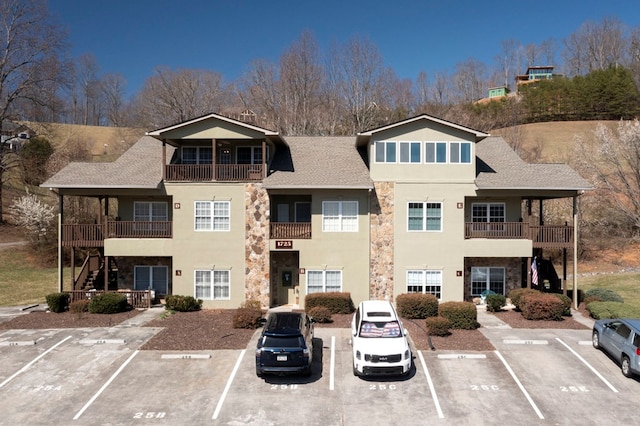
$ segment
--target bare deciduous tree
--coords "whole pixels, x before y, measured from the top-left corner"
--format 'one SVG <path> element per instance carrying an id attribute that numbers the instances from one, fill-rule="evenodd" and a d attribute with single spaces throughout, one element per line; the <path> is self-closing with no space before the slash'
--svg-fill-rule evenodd
<path id="1" fill-rule="evenodd" d="M 101 80 L 101 85 L 102 93 L 105 104 L 106 115 L 109 123 L 113 126 L 120 127 L 123 123 L 124 99 L 126 88 L 126 80 L 121 74 L 115 73 L 111 73 L 104 76 Z"/>

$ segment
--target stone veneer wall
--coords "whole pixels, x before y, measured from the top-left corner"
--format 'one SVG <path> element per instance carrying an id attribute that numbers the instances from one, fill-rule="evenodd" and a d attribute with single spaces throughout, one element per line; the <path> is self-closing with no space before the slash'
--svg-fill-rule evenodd
<path id="1" fill-rule="evenodd" d="M 521 258 L 467 258 L 465 261 L 465 280 L 464 297 L 466 301 L 471 301 L 471 267 L 505 267 L 505 295 L 506 297 L 511 290 L 522 287 L 521 286 L 522 279 Z"/>
<path id="2" fill-rule="evenodd" d="M 263 188 L 261 183 L 245 184 L 245 217 L 246 229 L 245 236 L 246 240 L 245 253 L 245 300 L 259 300 L 263 307 L 269 307 L 269 278 L 270 274 L 269 263 L 269 242 L 270 204 L 267 191 Z"/>
<path id="3" fill-rule="evenodd" d="M 372 191 L 370 205 L 371 249 L 369 299 L 386 300 L 393 301 L 394 293 L 394 182 L 376 182 Z"/>

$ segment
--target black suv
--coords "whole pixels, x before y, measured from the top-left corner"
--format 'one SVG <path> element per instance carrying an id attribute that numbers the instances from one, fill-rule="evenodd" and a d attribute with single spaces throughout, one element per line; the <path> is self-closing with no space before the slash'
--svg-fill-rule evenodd
<path id="1" fill-rule="evenodd" d="M 279 374 L 300 373 L 308 377 L 311 373 L 314 334 L 313 325 L 313 320 L 303 312 L 273 312 L 268 315 L 261 335 L 258 341 L 255 355 L 257 376 L 261 377 L 266 373 Z"/>

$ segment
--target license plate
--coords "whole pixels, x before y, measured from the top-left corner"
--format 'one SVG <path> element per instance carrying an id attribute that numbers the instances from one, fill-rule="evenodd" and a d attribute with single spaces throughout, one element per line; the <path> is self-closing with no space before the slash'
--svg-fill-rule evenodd
<path id="1" fill-rule="evenodd" d="M 287 355 L 277 355 L 277 361 L 287 361 Z"/>

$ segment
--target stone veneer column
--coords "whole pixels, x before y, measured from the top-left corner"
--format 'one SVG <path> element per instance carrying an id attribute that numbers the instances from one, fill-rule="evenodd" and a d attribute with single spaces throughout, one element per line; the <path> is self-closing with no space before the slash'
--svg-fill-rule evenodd
<path id="1" fill-rule="evenodd" d="M 270 274 L 269 263 L 269 247 L 268 242 L 270 215 L 269 199 L 267 191 L 263 188 L 261 183 L 247 183 L 245 187 L 245 217 L 246 231 L 245 236 L 246 240 L 245 251 L 245 300 L 258 300 L 264 308 L 269 306 Z"/>
<path id="2" fill-rule="evenodd" d="M 394 295 L 394 182 L 376 182 L 371 194 L 370 207 L 371 216 L 370 220 L 371 234 L 371 250 L 369 294 L 370 299 L 385 300 L 393 301 Z"/>

